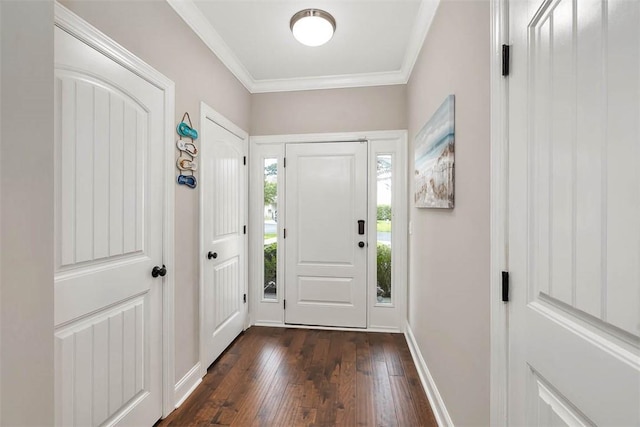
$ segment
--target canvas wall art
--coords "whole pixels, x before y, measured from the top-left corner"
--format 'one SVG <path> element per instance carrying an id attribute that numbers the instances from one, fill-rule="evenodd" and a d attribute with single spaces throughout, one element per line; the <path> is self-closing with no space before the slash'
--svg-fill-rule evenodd
<path id="1" fill-rule="evenodd" d="M 414 175 L 415 181 L 415 205 L 419 208 L 454 208 L 454 150 L 455 132 L 454 109 L 455 99 L 454 95 L 449 95 L 416 136 L 414 145 L 415 161 Z"/>

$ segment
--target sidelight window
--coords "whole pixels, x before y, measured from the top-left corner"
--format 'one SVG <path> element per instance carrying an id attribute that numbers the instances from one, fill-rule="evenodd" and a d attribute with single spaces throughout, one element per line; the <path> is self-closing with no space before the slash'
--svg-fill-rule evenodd
<path id="1" fill-rule="evenodd" d="M 377 302 L 380 304 L 390 304 L 392 295 L 392 207 L 392 154 L 382 154 L 376 156 L 377 208 L 376 206 L 377 225 L 376 229 L 377 233 L 376 275 L 377 281 Z"/>
<path id="2" fill-rule="evenodd" d="M 278 234 L 277 230 L 278 210 L 278 200 L 277 175 L 278 161 L 274 158 L 264 159 L 264 225 L 263 243 L 264 253 L 264 274 L 263 299 L 276 299 L 277 295 L 277 256 Z"/>

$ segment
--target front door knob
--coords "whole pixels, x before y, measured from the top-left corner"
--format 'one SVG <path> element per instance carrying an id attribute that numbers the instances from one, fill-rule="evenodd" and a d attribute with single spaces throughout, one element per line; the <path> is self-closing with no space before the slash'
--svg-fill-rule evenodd
<path id="1" fill-rule="evenodd" d="M 210 251 L 207 256 L 209 260 L 214 259 L 216 259 L 218 255 L 216 252 L 212 252 Z"/>
<path id="2" fill-rule="evenodd" d="M 358 243 L 358 245 L 360 248 L 364 248 L 365 246 L 365 242 L 361 241 Z"/>
<path id="3" fill-rule="evenodd" d="M 163 277 L 166 275 L 167 271 L 165 265 L 161 266 L 163 267 L 155 266 L 153 267 L 152 272 L 152 277 L 156 278 L 159 276 Z"/>

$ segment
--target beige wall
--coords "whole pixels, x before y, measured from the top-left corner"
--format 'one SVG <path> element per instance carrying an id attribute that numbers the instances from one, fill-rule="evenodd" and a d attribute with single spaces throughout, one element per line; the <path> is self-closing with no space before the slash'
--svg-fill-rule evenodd
<path id="1" fill-rule="evenodd" d="M 0 50 L 1 54 L 0 89 L 0 195 L 0 326 L 0 426 L 43 426 L 52 424 L 54 415 L 53 263 L 53 219 L 54 135 L 53 112 L 54 97 L 53 62 L 53 1 L 1 1 L 0 6 Z"/>
<path id="2" fill-rule="evenodd" d="M 195 127 L 199 130 L 200 102 L 203 101 L 245 130 L 249 131 L 250 94 L 184 22 L 165 1 L 106 1 L 62 0 L 63 4 L 175 82 L 176 100 L 176 125 L 184 112 L 188 111 Z M 176 381 L 183 377 L 199 359 L 199 293 L 198 289 L 199 205 L 198 191 L 184 186 L 176 186 L 175 236 L 176 272 L 175 292 L 176 372 Z"/>
<path id="3" fill-rule="evenodd" d="M 250 134 L 257 135 L 295 134 L 406 129 L 406 85 L 401 85 L 372 87 L 256 94 L 252 95 Z"/>
<path id="4" fill-rule="evenodd" d="M 426 362 L 456 426 L 489 425 L 489 358 L 490 354 L 489 263 L 490 116 L 489 111 L 490 11 L 488 1 L 442 0 L 415 67 L 407 89 L 409 119 L 410 159 L 413 159 L 413 138 L 448 94 L 455 94 L 455 141 L 455 208 L 451 210 L 417 209 L 413 206 L 413 181 L 411 172 L 410 215 L 413 224 L 413 234 L 410 238 L 409 322 Z"/>

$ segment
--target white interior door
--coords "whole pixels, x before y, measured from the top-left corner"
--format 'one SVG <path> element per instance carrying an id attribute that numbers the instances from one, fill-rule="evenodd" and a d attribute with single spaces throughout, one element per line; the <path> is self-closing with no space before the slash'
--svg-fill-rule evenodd
<path id="1" fill-rule="evenodd" d="M 510 2 L 510 31 L 513 47 L 512 73 L 509 79 L 509 262 L 511 271 L 509 405 L 509 425 L 549 426 L 566 425 L 636 426 L 640 425 L 640 28 L 640 2 L 625 0 L 523 0 Z"/>
<path id="2" fill-rule="evenodd" d="M 298 324 L 365 328 L 367 324 L 366 292 L 367 228 L 363 221 L 367 219 L 367 145 L 363 142 L 341 143 L 286 144 L 286 251 L 285 260 L 286 294 L 285 323 Z M 358 220 L 363 222 L 360 230 Z"/>
<path id="3" fill-rule="evenodd" d="M 130 425 L 151 425 L 162 416 L 162 277 L 152 278 L 152 269 L 163 264 L 163 213 L 165 117 L 163 91 L 63 30 L 55 28 L 55 148 L 56 152 L 55 211 L 55 324 L 56 424 L 85 426 L 109 424 Z"/>
<path id="4" fill-rule="evenodd" d="M 223 127 L 205 115 L 201 141 L 202 165 L 201 182 L 202 202 L 203 276 L 201 306 L 203 319 L 202 328 L 202 360 L 206 369 L 244 329 L 246 313 L 245 283 L 246 277 L 246 236 L 245 232 L 247 197 L 247 176 L 244 158 L 246 154 L 246 136 L 239 131 L 233 132 L 228 130 L 231 126 Z"/>

